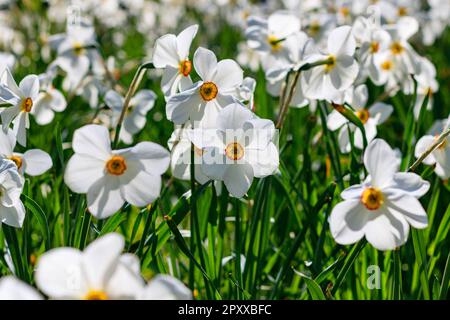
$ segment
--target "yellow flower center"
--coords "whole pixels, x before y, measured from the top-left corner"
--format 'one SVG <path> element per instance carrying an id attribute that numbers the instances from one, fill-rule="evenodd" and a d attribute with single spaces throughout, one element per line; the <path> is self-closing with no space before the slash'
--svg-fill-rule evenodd
<path id="1" fill-rule="evenodd" d="M 242 158 L 244 155 L 244 149 L 242 145 L 237 142 L 232 142 L 227 145 L 225 149 L 225 153 L 228 158 L 234 161 L 242 159 Z"/>
<path id="2" fill-rule="evenodd" d="M 321 28 L 320 23 L 317 21 L 313 21 L 309 26 L 309 33 L 313 36 L 318 34 Z"/>
<path id="3" fill-rule="evenodd" d="M 192 69 L 192 62 L 186 59 L 187 60 L 183 60 L 185 61 L 180 62 L 179 68 L 179 72 L 185 76 L 186 78 L 189 75 Z"/>
<path id="4" fill-rule="evenodd" d="M 127 166 L 125 160 L 122 156 L 117 155 L 112 157 L 107 161 L 106 165 L 106 169 L 109 174 L 119 176 L 123 174 L 127 169 Z"/>
<path id="5" fill-rule="evenodd" d="M 278 39 L 278 38 L 272 35 L 269 35 L 267 39 L 268 42 L 271 47 L 272 51 L 279 51 L 282 47 L 282 39 Z"/>
<path id="6" fill-rule="evenodd" d="M 388 60 L 384 61 L 381 65 L 381 68 L 386 71 L 388 71 L 392 69 L 393 65 L 392 61 Z"/>
<path id="7" fill-rule="evenodd" d="M 401 6 L 401 7 L 398 8 L 398 16 L 406 16 L 408 13 L 408 11 L 406 7 Z"/>
<path id="8" fill-rule="evenodd" d="M 379 50 L 379 46 L 380 48 L 379 42 L 373 41 L 372 41 L 370 45 L 370 52 L 373 53 L 377 53 Z"/>
<path id="9" fill-rule="evenodd" d="M 218 89 L 216 85 L 212 82 L 204 82 L 200 88 L 200 94 L 204 101 L 210 101 L 217 97 L 218 92 Z"/>
<path id="10" fill-rule="evenodd" d="M 340 10 L 339 10 L 341 14 L 345 17 L 349 16 L 350 12 L 350 9 L 347 7 L 341 7 Z"/>
<path id="11" fill-rule="evenodd" d="M 95 290 L 91 290 L 85 295 L 84 300 L 107 300 L 109 299 L 107 294 L 103 291 Z"/>
<path id="12" fill-rule="evenodd" d="M 368 210 L 375 210 L 379 209 L 384 202 L 384 197 L 382 193 L 379 189 L 371 187 L 367 187 L 363 192 L 361 196 L 361 201 L 365 206 Z"/>
<path id="13" fill-rule="evenodd" d="M 85 49 L 81 43 L 75 42 L 77 43 L 74 43 L 72 47 L 75 54 L 75 55 L 79 56 L 83 54 Z"/>
<path id="14" fill-rule="evenodd" d="M 21 108 L 20 108 L 22 112 L 30 112 L 33 106 L 33 100 L 29 97 L 24 99 L 23 99 L 21 104 Z"/>
<path id="15" fill-rule="evenodd" d="M 23 161 L 21 157 L 14 155 L 8 158 L 8 159 L 14 162 L 18 169 L 20 169 L 22 167 Z"/>
<path id="16" fill-rule="evenodd" d="M 398 42 L 393 42 L 390 47 L 391 51 L 394 55 L 398 55 L 402 53 L 404 51 L 404 47 Z"/>
<path id="17" fill-rule="evenodd" d="M 328 58 L 329 62 L 325 64 L 325 70 L 328 74 L 336 65 L 336 57 L 332 55 L 329 55 Z"/>
<path id="18" fill-rule="evenodd" d="M 368 110 L 367 109 L 363 109 L 356 112 L 356 114 L 357 116 L 364 125 L 368 120 L 370 115 Z"/>

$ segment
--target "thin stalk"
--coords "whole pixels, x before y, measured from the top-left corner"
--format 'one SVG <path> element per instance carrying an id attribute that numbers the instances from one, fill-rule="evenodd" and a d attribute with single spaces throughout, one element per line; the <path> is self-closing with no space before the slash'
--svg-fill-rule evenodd
<path id="1" fill-rule="evenodd" d="M 409 167 L 408 171 L 414 172 L 417 168 L 423 161 L 426 157 L 430 155 L 435 149 L 439 147 L 450 134 L 450 128 L 447 128 L 446 130 L 441 133 L 441 134 L 435 141 L 418 159 Z"/>

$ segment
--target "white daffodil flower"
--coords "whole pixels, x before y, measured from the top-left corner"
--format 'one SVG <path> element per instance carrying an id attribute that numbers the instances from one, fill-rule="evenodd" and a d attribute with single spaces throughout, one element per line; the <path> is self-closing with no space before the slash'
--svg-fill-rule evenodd
<path id="1" fill-rule="evenodd" d="M 388 50 L 391 43 L 391 38 L 388 32 L 383 29 L 378 25 L 374 23 L 369 19 L 362 17 L 358 17 L 353 26 L 353 33 L 360 46 L 360 49 L 357 54 L 361 67 L 360 68 L 360 77 L 363 81 L 367 76 L 376 84 L 380 85 L 384 84 L 380 78 L 380 70 L 376 64 L 376 58 L 379 54 Z"/>
<path id="2" fill-rule="evenodd" d="M 269 16 L 267 20 L 254 16 L 249 17 L 247 21 L 247 28 L 245 32 L 248 46 L 262 54 L 262 66 L 264 70 L 272 67 L 278 60 L 287 58 L 287 51 L 284 42 L 288 37 L 300 31 L 300 20 L 295 16 L 286 11 L 277 11 Z"/>
<path id="3" fill-rule="evenodd" d="M 136 273 L 139 263 L 138 258 L 129 254 L 121 255 L 125 244 L 123 236 L 116 233 L 110 233 L 95 240 L 82 251 L 73 248 L 65 247 L 53 249 L 43 254 L 38 261 L 35 274 L 36 285 L 44 294 L 53 299 L 113 300 L 118 299 L 135 299 L 145 285 L 143 279 Z"/>
<path id="4" fill-rule="evenodd" d="M 277 148 L 272 141 L 275 134 L 274 124 L 269 120 L 260 119 L 242 104 L 236 102 L 225 107 L 219 114 L 217 124 L 217 129 L 193 129 L 190 138 L 196 147 L 202 150 L 202 157 L 201 168 L 203 173 L 211 179 L 222 181 L 232 196 L 242 198 L 250 187 L 255 177 L 259 178 L 271 175 L 275 172 L 279 164 L 279 156 Z"/>
<path id="5" fill-rule="evenodd" d="M 242 83 L 243 79 L 243 72 L 239 65 L 234 61 L 230 59 L 225 59 L 218 62 L 214 53 L 207 49 L 199 47 L 195 52 L 193 61 L 195 69 L 201 80 L 197 82 L 192 86 L 184 91 L 170 97 L 166 105 L 166 112 L 167 118 L 177 124 L 185 124 L 188 120 L 197 121 L 201 121 L 202 124 L 214 128 L 219 110 L 233 102 L 235 100 L 236 90 Z"/>
<path id="6" fill-rule="evenodd" d="M 389 46 L 389 50 L 392 58 L 396 64 L 408 74 L 416 74 L 420 72 L 420 65 L 417 60 L 418 55 L 408 41 L 419 29 L 418 21 L 412 17 L 401 17 L 395 25 L 388 25 L 384 27 L 391 37 L 391 42 Z"/>
<path id="7" fill-rule="evenodd" d="M 35 117 L 36 122 L 40 125 L 46 125 L 52 122 L 54 118 L 56 112 L 61 112 L 65 110 L 67 106 L 67 102 L 63 94 L 57 89 L 53 87 L 52 82 L 54 75 L 50 74 L 43 74 L 38 78 L 40 79 L 41 91 L 38 96 L 30 113 Z"/>
<path id="8" fill-rule="evenodd" d="M 185 180 L 190 180 L 191 148 L 192 144 L 188 134 L 187 129 L 177 128 L 172 134 L 168 142 L 169 149 L 171 152 L 171 167 L 172 175 L 178 179 Z M 203 151 L 201 149 L 194 147 L 194 152 L 195 178 L 198 183 L 202 184 L 206 183 L 209 179 L 201 170 L 201 160 Z"/>
<path id="9" fill-rule="evenodd" d="M 237 89 L 236 97 L 237 96 L 239 101 L 248 106 L 248 108 L 254 111 L 255 107 L 254 100 L 254 94 L 256 87 L 256 80 L 250 77 L 245 77 L 242 83 Z"/>
<path id="10" fill-rule="evenodd" d="M 89 211 L 98 219 L 107 218 L 119 210 L 126 201 L 132 205 L 143 207 L 153 202 L 159 195 L 161 187 L 161 175 L 169 168 L 170 158 L 169 152 L 161 146 L 151 142 L 142 142 L 130 148 L 112 151 L 110 137 L 107 128 L 97 125 L 87 125 L 75 131 L 72 144 L 75 153 L 70 159 L 67 165 L 64 177 L 65 182 L 71 190 L 77 193 L 87 193 L 87 203 Z"/>
<path id="11" fill-rule="evenodd" d="M 156 40 L 153 55 L 153 63 L 156 68 L 165 68 L 161 83 L 162 90 L 166 98 L 174 94 L 178 91 L 182 91 L 193 85 L 190 76 L 192 69 L 192 63 L 189 59 L 189 52 L 191 44 L 198 30 L 198 25 L 193 25 L 183 30 L 177 37 L 173 34 L 167 34 L 161 37 Z"/>
<path id="12" fill-rule="evenodd" d="M 0 81 L 0 100 L 13 106 L 3 109 L 0 115 L 1 116 L 3 131 L 7 130 L 13 121 L 13 130 L 19 144 L 26 147 L 26 131 L 29 127 L 29 115 L 38 97 L 39 91 L 39 78 L 35 75 L 28 75 L 17 85 L 8 68 L 2 75 Z"/>
<path id="13" fill-rule="evenodd" d="M 119 138 L 127 144 L 131 144 L 133 141 L 133 136 L 143 129 L 147 121 L 146 117 L 148 112 L 153 108 L 156 100 L 156 94 L 150 90 L 140 90 L 130 100 L 127 112 L 125 116 Z M 111 89 L 106 94 L 104 99 L 106 104 L 112 109 L 112 117 L 111 121 L 112 125 L 116 125 L 118 121 L 124 105 L 124 99 L 121 95 Z"/>
<path id="14" fill-rule="evenodd" d="M 23 180 L 17 170 L 15 163 L 9 160 L 4 159 L 0 159 L 0 221 L 5 224 L 15 227 L 22 227 L 25 216 L 25 209 L 20 198 L 23 188 Z"/>
<path id="15" fill-rule="evenodd" d="M 353 56 L 355 52 L 356 43 L 350 26 L 343 26 L 335 29 L 329 34 L 328 39 L 327 49 L 325 54 L 314 54 L 309 57 L 308 62 L 315 62 L 329 59 L 330 62 L 322 66 L 318 66 L 304 72 L 301 79 L 302 83 L 303 91 L 306 97 L 312 99 L 328 99 L 335 96 L 340 91 L 346 90 L 352 85 L 358 74 L 359 66 Z"/>
<path id="16" fill-rule="evenodd" d="M 265 76 L 266 74 L 267 83 L 266 87 L 268 92 L 273 96 L 279 96 L 281 91 L 282 86 L 286 78 L 290 72 L 297 71 L 307 62 L 306 59 L 314 53 L 316 49 L 311 38 L 309 38 L 304 32 L 299 32 L 285 40 L 285 46 L 288 53 L 287 61 L 281 61 L 271 68 L 266 71 Z M 298 81 L 291 101 L 291 105 L 297 107 L 304 107 L 309 103 L 304 95 L 301 81 Z"/>
<path id="17" fill-rule="evenodd" d="M 428 102 L 426 106 L 425 105 L 426 110 L 431 110 L 433 103 L 433 93 L 437 92 L 439 88 L 439 84 L 436 79 L 436 69 L 434 65 L 426 58 L 420 56 L 419 60 L 420 66 L 420 73 L 415 76 L 417 83 L 417 99 L 414 108 L 414 115 L 416 120 L 418 121 L 422 105 L 426 97 L 429 97 Z"/>
<path id="18" fill-rule="evenodd" d="M 42 300 L 43 298 L 37 290 L 29 285 L 13 276 L 7 276 L 0 279 L 0 300 Z"/>
<path id="19" fill-rule="evenodd" d="M 16 145 L 16 139 L 11 129 L 8 129 L 7 134 L 0 130 L 0 157 L 6 159 L 13 161 L 16 164 L 18 172 L 22 175 L 25 173 L 31 176 L 37 176 L 42 174 L 49 170 L 53 165 L 51 157 L 45 152 L 39 149 L 34 149 L 28 150 L 24 153 L 18 153 L 13 151 Z"/>
<path id="20" fill-rule="evenodd" d="M 363 123 L 367 141 L 369 143 L 377 136 L 377 126 L 385 122 L 394 110 L 392 106 L 378 101 L 366 109 L 368 98 L 368 91 L 366 85 L 360 85 L 355 88 L 352 87 L 346 91 L 344 101 L 351 105 L 360 121 Z M 354 133 L 354 146 L 359 149 L 363 149 L 363 138 L 361 130 L 353 124 L 349 123 L 348 119 L 343 116 L 338 110 L 334 110 L 327 116 L 327 127 L 333 131 L 340 129 L 338 142 L 342 153 L 348 153 L 351 151 L 350 132 Z"/>
<path id="21" fill-rule="evenodd" d="M 181 281 L 173 277 L 166 275 L 158 275 L 149 282 L 147 286 L 143 289 L 138 298 L 138 299 L 143 300 L 192 300 L 192 294 L 191 290 L 184 285 Z"/>
<path id="22" fill-rule="evenodd" d="M 429 189 L 429 183 L 414 173 L 399 172 L 398 162 L 395 153 L 385 141 L 380 139 L 375 139 L 368 146 L 364 155 L 364 164 L 369 174 L 362 184 L 354 185 L 344 190 L 340 196 L 345 200 L 335 206 L 329 218 L 331 233 L 337 243 L 344 245 L 355 243 L 365 236 L 368 242 L 379 250 L 392 250 L 407 242 L 410 226 L 419 229 L 427 228 L 428 222 L 426 213 L 418 199 L 424 195 Z"/>
<path id="23" fill-rule="evenodd" d="M 435 165 L 435 173 L 442 179 L 446 179 L 450 178 L 450 137 L 447 137 L 431 154 L 424 159 L 423 163 L 427 165 Z M 436 121 L 428 133 L 428 134 L 419 139 L 416 145 L 415 150 L 415 157 L 418 158 L 435 142 L 437 138 L 445 129 L 449 128 L 450 124 L 450 118 Z"/>
<path id="24" fill-rule="evenodd" d="M 98 53 L 95 48 L 97 45 L 95 38 L 95 31 L 93 27 L 89 25 L 82 24 L 75 26 L 69 26 L 66 33 L 52 36 L 49 40 L 52 47 L 54 47 L 57 51 L 58 56 L 53 64 L 57 65 L 66 72 L 67 76 L 66 75 L 67 86 L 70 91 L 76 88 L 87 74 L 91 66 L 96 63 L 99 58 Z"/>

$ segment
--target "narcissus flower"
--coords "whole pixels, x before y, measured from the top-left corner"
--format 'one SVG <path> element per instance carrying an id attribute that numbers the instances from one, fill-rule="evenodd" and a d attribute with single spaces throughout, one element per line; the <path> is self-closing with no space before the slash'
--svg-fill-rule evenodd
<path id="1" fill-rule="evenodd" d="M 24 153 L 13 152 L 16 145 L 16 139 L 11 129 L 8 129 L 7 134 L 0 130 L 0 157 L 6 159 L 13 161 L 16 164 L 18 172 L 22 175 L 25 173 L 31 176 L 36 176 L 40 175 L 44 173 L 51 168 L 53 164 L 50 156 L 45 152 L 39 149 L 34 149 L 28 150 Z"/>
<path id="2" fill-rule="evenodd" d="M 198 30 L 198 25 L 193 25 L 183 30 L 177 37 L 173 34 L 167 34 L 156 40 L 153 56 L 153 63 L 156 68 L 165 68 L 161 83 L 162 89 L 165 96 L 167 97 L 174 94 L 179 90 L 183 90 L 192 85 L 190 74 L 192 70 L 192 62 L 189 58 L 189 52 L 192 41 Z"/>
<path id="3" fill-rule="evenodd" d="M 328 35 L 327 49 L 325 54 L 313 54 L 308 58 L 308 62 L 315 62 L 329 60 L 327 64 L 315 67 L 305 72 L 302 81 L 303 90 L 306 97 L 312 99 L 328 99 L 335 96 L 337 92 L 348 89 L 352 85 L 358 74 L 359 66 L 353 56 L 355 52 L 356 42 L 352 33 L 352 28 L 349 26 L 343 26 L 335 29 Z"/>
<path id="4" fill-rule="evenodd" d="M 38 291 L 24 282 L 20 280 L 13 276 L 7 276 L 0 279 L 0 300 L 42 300 L 43 298 Z"/>
<path id="5" fill-rule="evenodd" d="M 15 163 L 9 160 L 0 159 L 0 220 L 1 222 L 14 227 L 21 227 L 25 217 L 25 209 L 20 198 L 23 188 L 23 180 L 17 170 Z"/>
<path id="6" fill-rule="evenodd" d="M 431 154 L 424 159 L 423 163 L 427 165 L 435 165 L 435 172 L 440 178 L 445 179 L 450 178 L 450 137 L 448 136 Z M 437 137 L 446 129 L 450 127 L 450 118 L 437 121 L 430 130 L 428 134 L 419 139 L 416 145 L 415 150 L 415 157 L 417 158 L 421 156 L 432 144 L 436 142 Z"/>
<path id="7" fill-rule="evenodd" d="M 18 87 L 10 72 L 7 68 L 1 77 L 0 84 L 0 100 L 13 106 L 5 108 L 1 113 L 3 131 L 7 130 L 13 121 L 13 130 L 18 142 L 23 146 L 26 146 L 26 131 L 29 127 L 29 115 L 38 97 L 39 91 L 39 78 L 35 75 L 28 75 L 22 80 Z"/>
<path id="8" fill-rule="evenodd" d="M 150 90 L 140 90 L 131 98 L 126 115 L 125 116 L 120 134 L 120 139 L 127 144 L 131 144 L 133 141 L 133 136 L 143 129 L 146 123 L 147 119 L 146 117 L 148 112 L 153 108 L 156 100 L 156 96 L 154 92 Z M 107 93 L 104 99 L 106 103 L 112 110 L 112 125 L 115 126 L 118 121 L 124 105 L 124 99 L 121 95 L 111 89 Z"/>
<path id="9" fill-rule="evenodd" d="M 384 140 L 375 139 L 368 146 L 364 155 L 364 163 L 369 175 L 362 184 L 354 185 L 344 190 L 340 196 L 345 200 L 334 207 L 329 219 L 331 233 L 337 243 L 345 245 L 355 243 L 365 236 L 368 242 L 372 244 L 377 250 L 392 250 L 407 242 L 410 226 L 421 230 L 429 224 L 426 213 L 418 199 L 424 195 L 429 189 L 429 183 L 414 173 L 398 172 L 398 162 L 396 154 Z"/>
<path id="10" fill-rule="evenodd" d="M 243 83 L 243 71 L 235 61 L 229 59 L 225 59 L 218 62 L 214 53 L 208 49 L 198 48 L 195 53 L 193 62 L 196 71 L 202 80 L 196 83 L 186 90 L 172 96 L 167 100 L 166 111 L 167 118 L 177 124 L 184 124 L 187 120 L 200 121 L 209 126 L 214 126 L 219 110 L 233 102 L 235 98 L 237 89 Z"/>
<path id="11" fill-rule="evenodd" d="M 123 237 L 115 233 L 110 233 L 95 240 L 82 251 L 73 248 L 65 247 L 53 249 L 43 254 L 38 261 L 35 276 L 36 283 L 39 289 L 50 298 L 57 299 L 111 300 L 116 299 L 134 299 L 141 291 L 145 284 L 139 273 L 139 260 L 132 254 L 122 254 L 125 243 Z"/>
<path id="12" fill-rule="evenodd" d="M 169 152 L 161 146 L 151 142 L 142 142 L 133 147 L 119 150 L 112 150 L 109 132 L 105 127 L 97 125 L 87 125 L 75 131 L 72 144 L 75 153 L 68 162 L 64 176 L 65 182 L 71 190 L 77 193 L 87 193 L 87 203 L 89 211 L 97 218 L 102 219 L 110 216 L 119 210 L 126 201 L 131 204 L 142 208 L 154 201 L 159 195 L 161 187 L 161 176 L 168 168 L 170 161 Z"/>
<path id="13" fill-rule="evenodd" d="M 196 147 L 202 150 L 202 172 L 211 179 L 222 181 L 232 196 L 239 198 L 244 196 L 252 184 L 254 177 L 262 178 L 274 174 L 279 164 L 279 156 L 277 148 L 272 141 L 275 134 L 274 124 L 269 120 L 260 119 L 240 103 L 234 103 L 224 108 L 219 114 L 217 124 L 217 129 L 193 129 L 191 139 Z"/>
<path id="14" fill-rule="evenodd" d="M 381 102 L 377 102 L 367 108 L 366 107 L 368 99 L 368 91 L 366 85 L 360 85 L 355 88 L 352 87 L 346 91 L 344 101 L 352 106 L 356 115 L 363 124 L 367 141 L 369 143 L 377 136 L 377 126 L 385 122 L 394 110 L 392 106 Z M 339 145 L 342 153 L 347 153 L 351 151 L 350 133 L 354 133 L 354 146 L 359 149 L 363 149 L 363 138 L 361 130 L 353 124 L 336 110 L 333 110 L 327 118 L 327 125 L 330 130 L 335 130 L 340 129 L 339 134 Z"/>

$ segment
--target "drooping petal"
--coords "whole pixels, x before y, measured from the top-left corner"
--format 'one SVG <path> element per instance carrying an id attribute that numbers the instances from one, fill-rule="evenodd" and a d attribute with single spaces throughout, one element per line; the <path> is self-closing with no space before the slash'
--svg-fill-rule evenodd
<path id="1" fill-rule="evenodd" d="M 186 123 L 193 114 L 198 111 L 201 100 L 198 90 L 202 83 L 198 82 L 199 83 L 194 84 L 192 88 L 174 95 L 170 97 L 166 104 L 166 115 L 168 119 L 176 124 L 182 124 Z"/>
<path id="2" fill-rule="evenodd" d="M 424 209 L 418 200 L 414 196 L 405 194 L 401 196 L 394 199 L 388 199 L 387 206 L 388 210 L 397 212 L 404 217 L 409 224 L 415 228 L 420 229 L 426 228 L 428 225 L 428 220 L 427 215 Z"/>
<path id="3" fill-rule="evenodd" d="M 140 207 L 144 207 L 150 204 L 155 201 L 158 197 L 160 193 L 162 181 L 161 176 L 144 171 L 137 168 L 137 171 L 133 178 L 123 185 L 122 188 L 124 195 L 125 200 L 129 203 L 135 206 Z"/>
<path id="4" fill-rule="evenodd" d="M 250 187 L 253 181 L 254 173 L 251 165 L 244 163 L 240 163 L 238 164 L 228 164 L 225 172 L 223 178 L 224 183 L 227 189 L 232 196 L 238 198 L 242 198 L 246 194 Z"/>
<path id="5" fill-rule="evenodd" d="M 87 200 L 88 208 L 92 215 L 99 219 L 104 219 L 114 214 L 121 208 L 125 201 L 120 186 L 118 177 L 114 177 L 107 175 L 101 178 L 91 185 L 87 192 Z"/>
<path id="6" fill-rule="evenodd" d="M 16 202 L 14 206 L 10 207 L 5 207 L 2 205 L 0 205 L 0 216 L 1 222 L 8 225 L 13 227 L 20 228 L 22 227 L 25 216 L 25 209 L 22 202 L 19 200 L 20 201 Z"/>

